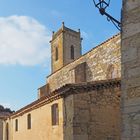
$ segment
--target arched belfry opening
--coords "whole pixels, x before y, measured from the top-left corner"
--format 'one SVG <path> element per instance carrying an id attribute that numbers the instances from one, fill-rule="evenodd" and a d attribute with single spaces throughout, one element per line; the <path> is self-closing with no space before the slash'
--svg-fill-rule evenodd
<path id="1" fill-rule="evenodd" d="M 72 44 L 70 48 L 71 54 L 70 52 L 71 56 L 71 59 L 74 59 L 74 46 Z"/>
<path id="2" fill-rule="evenodd" d="M 58 53 L 58 47 L 56 47 L 55 50 L 55 58 L 56 62 L 58 59 L 59 53 L 58 55 L 59 51 Z"/>

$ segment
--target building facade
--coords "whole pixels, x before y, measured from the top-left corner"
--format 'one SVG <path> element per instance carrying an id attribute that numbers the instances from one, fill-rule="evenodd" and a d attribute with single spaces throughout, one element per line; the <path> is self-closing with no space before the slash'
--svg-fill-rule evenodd
<path id="1" fill-rule="evenodd" d="M 3 136 L 3 140 L 27 140 L 31 139 L 38 140 L 93 140 L 120 140 L 120 126 L 121 122 L 120 105 L 120 99 L 121 83 L 120 79 L 121 75 L 121 65 L 120 42 L 120 36 L 119 34 L 112 37 L 83 55 L 81 55 L 81 41 L 80 30 L 75 31 L 66 27 L 63 23 L 61 28 L 55 33 L 53 33 L 51 42 L 52 73 L 47 78 L 46 84 L 38 89 L 38 100 L 26 106 L 12 114 L 4 121 Z"/>
<path id="2" fill-rule="evenodd" d="M 123 122 L 122 123 L 122 137 L 121 135 L 122 140 L 139 140 L 140 138 L 140 0 L 123 0 L 123 4 L 122 29 L 122 43 L 121 48 L 122 60 L 122 99 L 121 106 Z"/>
<path id="3" fill-rule="evenodd" d="M 3 133 L 4 128 L 3 130 L 4 126 L 4 123 L 3 123 L 10 114 L 14 112 L 12 111 L 8 108 L 4 108 L 1 104 L 0 106 L 0 140 L 3 140 L 3 136 L 4 132 Z M 9 129 L 5 130 L 8 131 L 8 130 Z"/>

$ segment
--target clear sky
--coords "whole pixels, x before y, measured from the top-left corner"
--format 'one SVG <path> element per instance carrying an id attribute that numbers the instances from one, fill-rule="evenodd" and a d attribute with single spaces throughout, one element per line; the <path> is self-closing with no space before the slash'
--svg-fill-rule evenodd
<path id="1" fill-rule="evenodd" d="M 60 28 L 62 22 L 64 21 L 66 26 L 75 30 L 81 29 L 82 36 L 84 40 L 82 45 L 83 49 L 83 53 L 88 51 L 97 45 L 109 38 L 115 34 L 119 32 L 111 23 L 106 20 L 106 18 L 100 15 L 97 8 L 94 7 L 92 0 L 0 0 L 0 104 L 4 105 L 5 107 L 9 107 L 13 110 L 17 110 L 26 105 L 37 99 L 37 89 L 46 83 L 46 76 L 50 74 L 50 46 L 49 41 L 51 37 L 51 33 L 53 30 L 56 31 Z M 106 10 L 116 18 L 120 20 L 121 6 L 121 0 L 111 0 L 110 7 Z"/>

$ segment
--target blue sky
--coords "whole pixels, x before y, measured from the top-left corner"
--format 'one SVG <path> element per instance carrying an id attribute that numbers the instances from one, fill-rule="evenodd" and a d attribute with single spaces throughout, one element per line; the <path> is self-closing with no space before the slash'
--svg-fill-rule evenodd
<path id="1" fill-rule="evenodd" d="M 10 107 L 12 110 L 16 110 L 37 99 L 37 89 L 41 86 L 45 84 L 47 75 L 50 74 L 50 50 L 49 41 L 51 37 L 52 30 L 57 31 L 61 25 L 64 20 L 66 26 L 75 30 L 81 29 L 83 39 L 83 53 L 87 52 L 94 47 L 118 32 L 118 31 L 111 23 L 107 21 L 105 17 L 101 16 L 98 11 L 94 6 L 92 0 L 0 0 L 0 59 L 0 103 L 6 107 Z M 115 18 L 120 19 L 121 6 L 121 0 L 111 0 L 110 7 L 106 10 L 112 14 Z"/>

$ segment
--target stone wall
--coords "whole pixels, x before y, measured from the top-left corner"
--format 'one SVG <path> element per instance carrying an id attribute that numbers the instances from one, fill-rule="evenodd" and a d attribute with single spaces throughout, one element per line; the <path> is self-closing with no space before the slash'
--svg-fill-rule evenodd
<path id="1" fill-rule="evenodd" d="M 82 63 L 76 66 L 74 70 L 75 71 L 74 76 L 75 74 L 75 80 L 74 78 L 75 83 L 86 82 L 86 62 Z"/>
<path id="2" fill-rule="evenodd" d="M 122 47 L 121 51 L 122 55 L 122 102 L 122 115 L 123 119 L 122 128 L 122 140 L 139 140 L 140 138 L 140 0 L 123 0 L 123 5 L 122 32 Z"/>
<path id="3" fill-rule="evenodd" d="M 47 84 L 43 86 L 38 89 L 38 98 L 41 98 L 48 95 L 50 92 L 49 88 L 49 84 Z"/>
<path id="4" fill-rule="evenodd" d="M 119 87 L 115 86 L 111 86 L 107 88 L 105 87 L 98 89 L 90 91 L 84 89 L 82 93 L 82 91 L 78 93 L 75 89 L 74 93 L 75 92 L 74 94 L 69 96 L 64 99 L 65 104 L 67 105 L 65 110 L 65 114 L 64 119 L 65 117 L 64 134 L 64 140 L 120 140 L 120 123 L 121 119 L 120 110 L 120 85 Z"/>
<path id="5" fill-rule="evenodd" d="M 74 126 L 73 130 L 74 134 L 74 140 L 120 140 L 120 106 L 120 98 L 117 96 L 120 95 L 120 88 L 110 88 L 108 89 L 102 89 L 90 92 L 85 93 L 78 95 L 74 95 Z"/>
<path id="6" fill-rule="evenodd" d="M 74 96 L 72 95 L 70 95 L 65 98 L 64 99 L 63 109 L 64 107 L 63 111 L 64 109 L 63 115 L 64 113 L 64 140 L 73 140 L 73 132 L 74 134 L 73 130 L 73 126 L 74 112 L 74 99 L 73 101 L 74 97 L 73 99 Z"/>
<path id="7" fill-rule="evenodd" d="M 0 118 L 0 140 L 3 140 L 3 119 Z"/>
<path id="8" fill-rule="evenodd" d="M 8 133 L 9 140 L 31 140 L 29 139 L 38 140 L 46 140 L 44 139 L 53 140 L 111 140 L 119 140 L 120 138 L 120 79 L 115 79 L 113 80 L 109 80 L 92 82 L 86 83 L 70 84 L 66 85 L 55 91 L 50 95 L 40 99 L 30 104 L 11 115 L 7 119 L 4 124 L 4 140 L 8 139 L 6 137 Z M 55 125 L 52 125 L 52 105 L 58 103 L 59 117 L 59 124 Z M 27 129 L 27 117 L 29 113 L 31 116 L 31 129 Z M 18 131 L 15 130 L 15 124 L 16 118 L 18 121 Z"/>
<path id="9" fill-rule="evenodd" d="M 82 76 L 81 73 L 76 73 L 76 75 L 75 74 L 75 68 L 79 65 L 83 63 L 86 63 L 85 71 L 86 77 L 85 75 L 86 79 L 87 82 L 92 81 L 100 80 L 109 79 L 120 77 L 121 70 L 120 57 L 121 59 L 120 52 L 120 35 L 117 35 L 112 38 L 98 46 L 99 47 L 94 48 L 90 51 L 73 62 L 65 66 L 48 77 L 47 82 L 49 83 L 50 87 L 50 91 L 52 91 L 68 83 L 75 83 L 76 76 Z M 79 81 L 77 82 L 81 82 L 83 81 Z"/>

